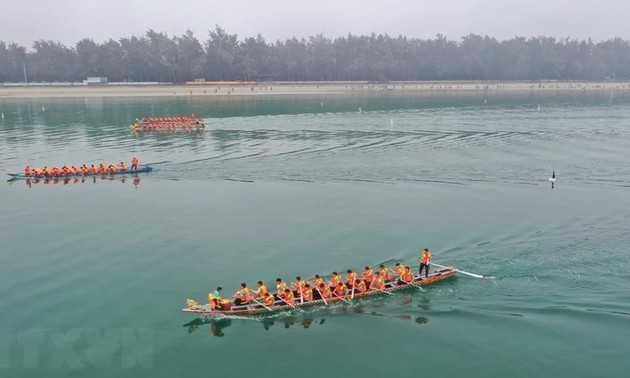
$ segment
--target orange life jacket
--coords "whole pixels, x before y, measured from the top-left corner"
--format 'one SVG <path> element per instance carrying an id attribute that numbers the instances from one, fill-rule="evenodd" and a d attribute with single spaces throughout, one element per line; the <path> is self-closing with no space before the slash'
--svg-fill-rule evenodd
<path id="1" fill-rule="evenodd" d="M 398 275 L 402 275 L 403 272 L 405 267 L 401 264 L 402 265 L 397 265 L 395 269 L 395 273 Z"/>
<path id="2" fill-rule="evenodd" d="M 430 263 L 431 259 L 431 255 L 430 251 L 423 251 L 421 263 L 426 264 Z"/>
<path id="3" fill-rule="evenodd" d="M 26 166 L 24 170 L 24 175 L 26 176 L 30 176 L 31 174 L 31 172 L 29 166 Z"/>
<path id="4" fill-rule="evenodd" d="M 372 269 L 367 269 L 369 270 L 364 270 L 362 274 L 364 278 L 367 282 L 372 282 L 372 281 L 374 277 L 374 273 Z"/>
<path id="5" fill-rule="evenodd" d="M 374 281 L 372 283 L 371 288 L 379 290 L 383 290 L 385 288 L 384 279 L 380 276 L 378 277 L 376 277 Z"/>
<path id="6" fill-rule="evenodd" d="M 391 280 L 391 275 L 389 269 L 386 267 L 380 269 L 380 273 L 381 277 L 385 280 Z"/>
<path id="7" fill-rule="evenodd" d="M 272 294 L 267 296 L 263 296 L 263 301 L 265 305 L 270 306 L 274 304 L 275 300 Z"/>
<path id="8" fill-rule="evenodd" d="M 357 276 L 356 272 L 352 272 L 347 274 L 347 281 L 349 284 L 353 284 L 355 281 L 357 277 Z"/>
<path id="9" fill-rule="evenodd" d="M 308 302 L 313 300 L 313 292 L 311 288 L 304 288 L 304 290 L 302 292 L 302 297 L 305 302 Z"/>
<path id="10" fill-rule="evenodd" d="M 239 292 L 242 300 L 249 302 L 251 301 L 251 293 L 249 288 L 242 288 Z"/>
<path id="11" fill-rule="evenodd" d="M 284 300 L 288 303 L 292 305 L 295 305 L 295 301 L 294 296 L 292 291 L 290 291 L 285 293 Z"/>
<path id="12" fill-rule="evenodd" d="M 322 297 L 327 298 L 331 297 L 332 295 L 331 290 L 330 292 L 330 287 L 327 285 L 325 285 L 322 289 L 320 286 L 319 291 L 320 292 Z"/>
<path id="13" fill-rule="evenodd" d="M 123 162 L 121 162 L 120 167 L 121 171 L 126 171 L 127 169 L 127 167 L 125 163 Z"/>
<path id="14" fill-rule="evenodd" d="M 341 283 L 342 281 L 342 277 L 339 275 L 333 275 L 332 277 L 332 281 L 331 281 L 333 286 L 336 287 L 337 287 L 338 283 Z"/>
<path id="15" fill-rule="evenodd" d="M 358 284 L 356 282 L 354 288 L 356 293 L 357 292 L 362 293 L 366 291 L 366 284 L 365 282 L 361 280 Z"/>
<path id="16" fill-rule="evenodd" d="M 346 286 L 342 284 L 335 287 L 334 291 L 338 296 L 342 296 L 345 295 L 345 292 L 347 288 Z"/>
<path id="17" fill-rule="evenodd" d="M 281 282 L 276 284 L 277 289 L 279 297 L 280 296 L 284 296 L 285 291 L 288 287 L 288 286 L 285 281 L 281 281 Z"/>
<path id="18" fill-rule="evenodd" d="M 413 278 L 413 275 L 410 269 L 404 271 L 401 276 L 401 280 L 408 283 L 412 282 Z"/>

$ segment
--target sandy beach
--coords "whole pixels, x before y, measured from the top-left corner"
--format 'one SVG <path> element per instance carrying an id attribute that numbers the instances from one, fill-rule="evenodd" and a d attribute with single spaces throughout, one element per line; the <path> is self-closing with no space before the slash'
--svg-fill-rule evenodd
<path id="1" fill-rule="evenodd" d="M 55 86 L 0 86 L 0 98 L 73 98 L 96 97 L 148 97 L 217 96 L 221 97 L 236 96 L 271 96 L 334 95 L 364 95 L 390 93 L 401 94 L 439 93 L 460 92 L 470 93 L 481 92 L 528 92 L 581 91 L 630 90 L 630 82 L 495 82 L 452 81 L 448 82 L 392 82 L 385 84 L 379 84 L 363 82 L 288 83 L 278 82 L 257 83 L 209 82 L 184 85 L 119 85 L 85 86 L 81 85 Z"/>

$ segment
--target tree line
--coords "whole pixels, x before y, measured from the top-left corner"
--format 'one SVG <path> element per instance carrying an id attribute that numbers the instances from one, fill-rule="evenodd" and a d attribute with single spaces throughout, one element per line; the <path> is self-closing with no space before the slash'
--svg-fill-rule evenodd
<path id="1" fill-rule="evenodd" d="M 57 42 L 43 39 L 34 42 L 31 51 L 17 44 L 0 41 L 0 82 L 23 82 L 26 69 L 28 82 L 51 82 L 80 81 L 88 77 L 105 77 L 114 82 L 171 82 L 180 83 L 201 78 L 208 80 L 346 81 L 486 80 L 630 80 L 630 43 L 626 40 L 617 38 L 595 43 L 591 40 L 557 39 L 550 37 L 517 37 L 502 41 L 486 36 L 470 34 L 455 42 L 440 34 L 433 39 L 410 38 L 403 36 L 393 37 L 386 34 L 352 35 L 331 39 L 320 34 L 301 39 L 295 38 L 269 43 L 260 35 L 240 40 L 217 25 L 202 43 L 190 30 L 180 36 L 169 37 L 166 33 L 148 30 L 144 36 L 135 36 L 99 43 L 87 38 L 70 47 Z"/>

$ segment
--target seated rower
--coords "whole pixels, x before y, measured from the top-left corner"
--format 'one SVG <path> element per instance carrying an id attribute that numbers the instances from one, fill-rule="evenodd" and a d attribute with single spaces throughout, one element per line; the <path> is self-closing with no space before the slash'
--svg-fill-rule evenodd
<path id="1" fill-rule="evenodd" d="M 268 293 L 268 291 L 266 285 L 262 282 L 264 281 L 258 281 L 257 283 L 258 287 L 257 290 L 253 291 L 255 295 L 254 294 L 254 298 L 260 298 L 264 299 L 266 293 Z"/>
<path id="2" fill-rule="evenodd" d="M 295 294 L 300 296 L 302 295 L 302 291 L 306 282 L 305 280 L 301 279 L 301 277 L 299 276 L 297 276 L 295 281 L 291 284 L 295 289 Z"/>
<path id="3" fill-rule="evenodd" d="M 336 288 L 339 283 L 343 283 L 343 280 L 341 276 L 336 271 L 332 273 L 332 276 L 330 284 L 331 287 Z"/>
<path id="4" fill-rule="evenodd" d="M 112 164 L 111 163 L 108 167 L 109 174 L 110 173 L 116 173 L 117 169 L 116 165 Z"/>
<path id="5" fill-rule="evenodd" d="M 396 263 L 395 265 L 394 272 L 398 277 L 396 278 L 400 278 L 400 277 L 404 271 L 405 267 L 405 266 L 399 263 Z"/>
<path id="6" fill-rule="evenodd" d="M 379 273 L 381 278 L 386 282 L 388 282 L 392 279 L 390 270 L 384 265 L 380 265 Z"/>
<path id="7" fill-rule="evenodd" d="M 52 175 L 52 171 L 49 167 L 45 166 L 43 169 L 43 174 L 47 176 L 51 176 Z"/>
<path id="8" fill-rule="evenodd" d="M 40 177 L 43 173 L 42 169 L 36 167 L 36 168 L 33 169 L 33 176 L 38 177 Z"/>
<path id="9" fill-rule="evenodd" d="M 120 163 L 120 170 L 123 172 L 127 171 L 127 166 L 122 160 Z"/>
<path id="10" fill-rule="evenodd" d="M 347 286 L 350 287 L 354 284 L 357 278 L 357 273 L 350 269 L 348 269 L 346 278 L 347 280 Z"/>
<path id="11" fill-rule="evenodd" d="M 276 281 L 277 293 L 277 297 L 282 298 L 284 297 L 285 290 L 289 288 L 288 287 L 287 283 L 280 278 L 277 278 Z"/>
<path id="12" fill-rule="evenodd" d="M 64 165 L 61 169 L 62 174 L 66 175 L 70 174 L 70 168 L 68 166 Z"/>
<path id="13" fill-rule="evenodd" d="M 287 288 L 286 287 L 283 300 L 288 304 L 292 306 L 295 306 L 295 300 L 294 295 L 291 289 Z"/>
<path id="14" fill-rule="evenodd" d="M 24 169 L 24 176 L 29 177 L 31 176 L 31 170 L 29 166 L 27 165 Z"/>
<path id="15" fill-rule="evenodd" d="M 367 288 L 369 289 L 372 282 L 374 278 L 374 272 L 371 268 L 366 266 L 364 269 L 364 271 L 362 273 L 363 279 L 365 280 Z"/>
<path id="16" fill-rule="evenodd" d="M 99 166 L 99 172 L 102 173 L 107 173 L 107 168 L 102 162 Z"/>
<path id="17" fill-rule="evenodd" d="M 405 284 L 409 284 L 413 283 L 413 273 L 410 268 L 411 267 L 405 267 L 403 272 L 398 283 L 400 285 Z"/>
<path id="18" fill-rule="evenodd" d="M 73 165 L 70 169 L 70 172 L 75 175 L 80 173 L 80 171 L 77 167 Z"/>
<path id="19" fill-rule="evenodd" d="M 84 175 L 89 173 L 90 172 L 90 168 L 85 164 L 84 163 L 81 167 L 81 173 L 84 174 Z"/>
<path id="20" fill-rule="evenodd" d="M 302 301 L 305 302 L 309 302 L 313 300 L 313 291 L 311 287 L 308 283 L 305 283 L 302 292 Z"/>
<path id="21" fill-rule="evenodd" d="M 93 164 L 91 166 L 91 173 L 94 174 L 98 174 L 99 170 L 97 166 Z"/>
<path id="22" fill-rule="evenodd" d="M 210 306 L 211 310 L 220 310 L 222 309 L 221 302 L 221 295 L 222 287 L 218 287 L 216 290 L 208 294 L 208 302 Z"/>
<path id="23" fill-rule="evenodd" d="M 355 279 L 353 288 L 354 292 L 355 293 L 359 293 L 357 294 L 363 293 L 367 291 L 367 287 L 365 281 L 364 281 L 360 279 Z"/>
<path id="24" fill-rule="evenodd" d="M 246 283 L 241 283 L 241 287 L 233 296 L 234 299 L 235 297 L 234 304 L 237 305 L 242 305 L 247 304 L 251 302 L 251 292 Z"/>
<path id="25" fill-rule="evenodd" d="M 335 287 L 333 293 L 338 297 L 343 298 L 346 296 L 347 292 L 347 287 L 343 282 L 339 282 Z"/>
<path id="26" fill-rule="evenodd" d="M 267 291 L 268 292 L 265 292 L 262 298 L 263 302 L 264 305 L 268 307 L 273 306 L 275 303 L 275 299 L 273 295 Z"/>
<path id="27" fill-rule="evenodd" d="M 317 288 L 320 287 L 321 284 L 324 283 L 323 277 L 322 279 L 319 274 L 316 274 L 314 280 L 313 278 L 312 283 L 316 289 Z"/>
<path id="28" fill-rule="evenodd" d="M 59 167 L 55 166 L 52 169 L 52 174 L 53 176 L 57 176 L 61 174 L 61 169 Z"/>
<path id="29" fill-rule="evenodd" d="M 385 288 L 385 284 L 386 280 L 384 279 L 382 274 L 379 272 L 375 272 L 374 279 L 372 283 L 371 288 L 372 290 L 383 291 Z"/>
<path id="30" fill-rule="evenodd" d="M 332 292 L 330 288 L 331 287 L 324 283 L 321 283 L 318 290 L 321 298 L 328 299 L 332 298 Z"/>

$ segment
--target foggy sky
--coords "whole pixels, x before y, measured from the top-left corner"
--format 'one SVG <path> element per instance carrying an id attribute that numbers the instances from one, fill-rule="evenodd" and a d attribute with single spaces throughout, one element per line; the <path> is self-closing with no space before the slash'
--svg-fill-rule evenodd
<path id="1" fill-rule="evenodd" d="M 73 46 L 82 38 L 90 38 L 99 43 L 110 39 L 144 35 L 149 28 L 170 35 L 181 35 L 189 28 L 201 42 L 207 39 L 208 31 L 218 25 L 231 34 L 238 34 L 240 40 L 260 34 L 269 42 L 295 37 L 302 38 L 321 33 L 330 38 L 353 34 L 386 33 L 393 36 L 402 35 L 427 39 L 441 33 L 451 40 L 457 40 L 470 33 L 490 36 L 502 40 L 520 36 L 549 36 L 558 38 L 591 39 L 595 42 L 619 37 L 630 40 L 630 28 L 626 25 L 630 14 L 630 0 L 383 0 L 169 0 L 4 0 L 0 12 L 0 41 L 16 42 L 28 48 L 38 39 L 59 41 L 67 46 Z"/>

